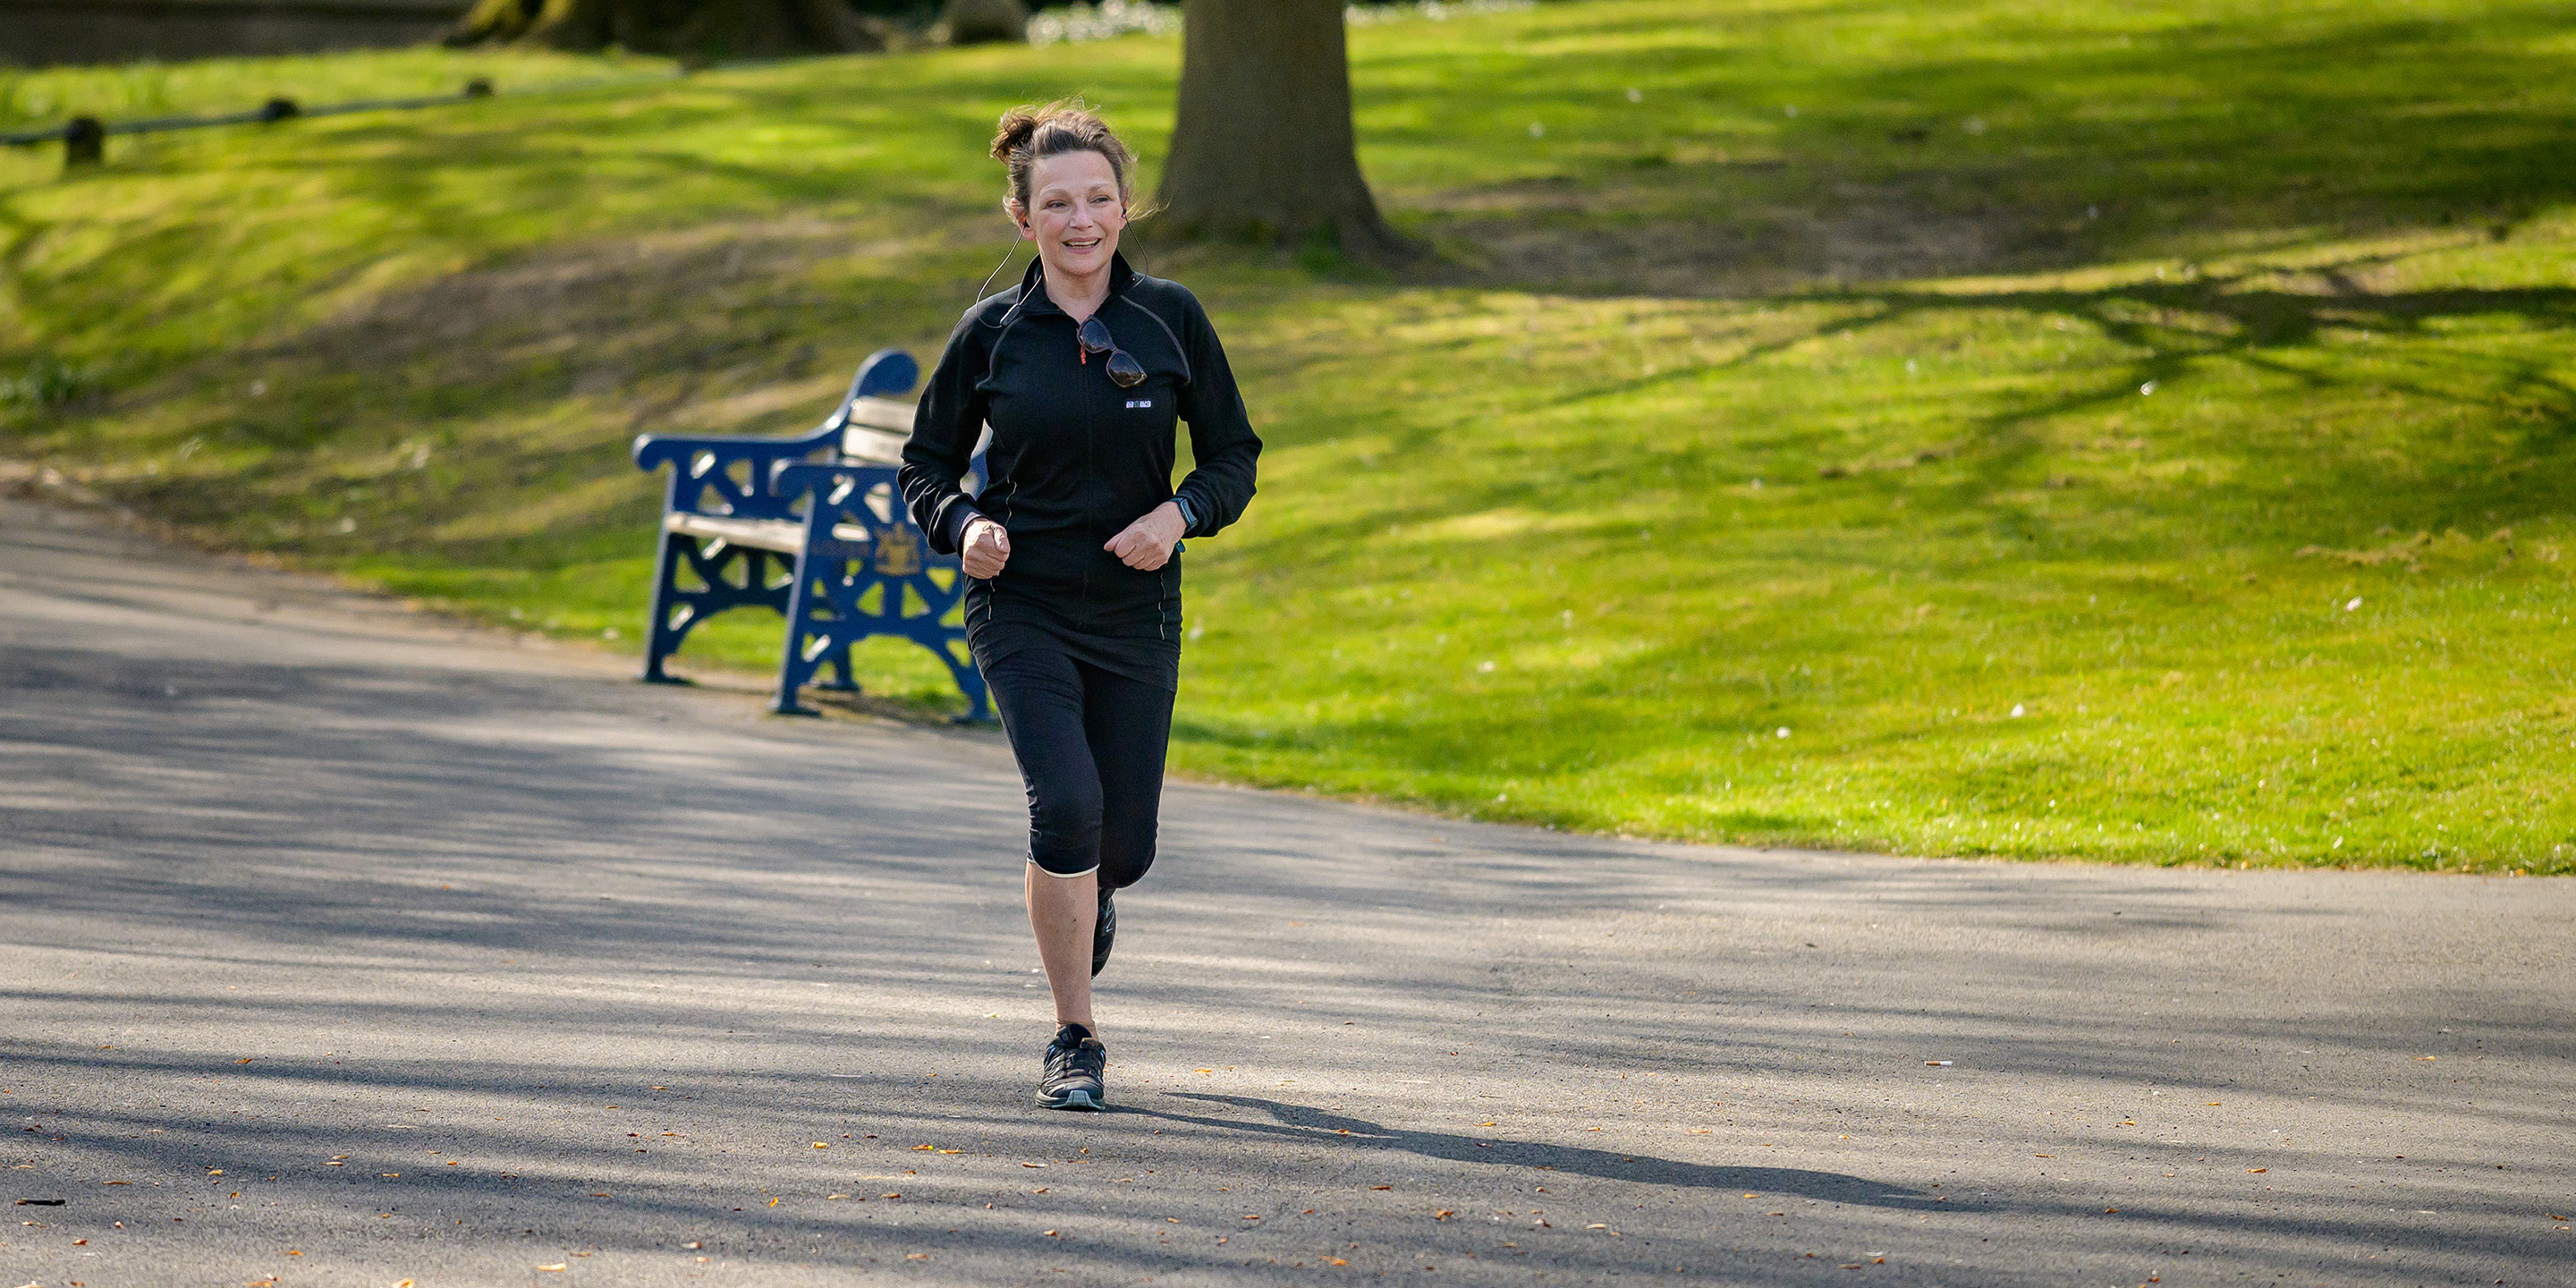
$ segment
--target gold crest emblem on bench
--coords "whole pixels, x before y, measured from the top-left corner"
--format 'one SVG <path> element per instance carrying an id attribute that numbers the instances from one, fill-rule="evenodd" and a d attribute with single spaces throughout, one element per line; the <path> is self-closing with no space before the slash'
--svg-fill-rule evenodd
<path id="1" fill-rule="evenodd" d="M 873 561 L 874 572 L 886 576 L 909 576 L 920 571 L 924 563 L 924 553 L 920 538 L 909 527 L 893 526 L 878 531 Z"/>

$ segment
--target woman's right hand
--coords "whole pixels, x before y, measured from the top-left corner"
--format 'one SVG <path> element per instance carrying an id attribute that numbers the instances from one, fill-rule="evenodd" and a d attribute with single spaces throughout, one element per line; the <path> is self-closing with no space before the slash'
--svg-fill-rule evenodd
<path id="1" fill-rule="evenodd" d="M 979 515 L 969 520 L 961 535 L 960 561 L 965 575 L 979 579 L 991 579 L 1002 571 L 1010 555 L 1010 541 L 1006 530 L 998 523 L 986 517 Z"/>

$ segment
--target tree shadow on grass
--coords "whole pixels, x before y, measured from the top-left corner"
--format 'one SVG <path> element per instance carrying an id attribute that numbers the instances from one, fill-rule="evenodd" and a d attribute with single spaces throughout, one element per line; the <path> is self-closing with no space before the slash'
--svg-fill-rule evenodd
<path id="1" fill-rule="evenodd" d="M 2443 454 L 2414 454 L 2409 479 L 2373 469 L 2367 483 L 2310 494 L 2330 498 L 2367 493 L 2433 527 L 2460 504 L 2460 484 L 2477 483 L 2479 503 L 2506 524 L 2565 504 L 2555 473 L 2536 464 L 2576 446 L 2576 387 L 2540 357 L 2452 346 L 2433 354 L 2389 349 L 2365 363 L 2344 362 L 2318 347 L 2341 336 L 2434 337 L 2448 324 L 2478 319 L 2507 320 L 2539 333 L 2576 329 L 2576 288 L 2552 286 L 2370 290 L 2366 280 L 2401 257 L 2366 255 L 2279 267 L 2253 262 L 2175 279 L 2138 279 L 2099 285 L 1943 290 L 1911 286 L 1785 292 L 1759 301 L 1776 310 L 1823 304 L 1831 313 L 1814 324 L 1767 335 L 1716 361 L 1574 383 L 1509 410 L 1524 416 L 1654 394 L 1677 395 L 1712 376 L 1753 371 L 1808 342 L 1889 332 L 1942 314 L 2014 314 L 2087 332 L 2114 347 L 2083 382 L 2039 381 L 2036 393 L 1998 392 L 1984 408 L 1965 407 L 1951 442 L 1915 444 L 1926 454 L 1876 465 L 1852 460 L 1853 447 L 1828 426 L 1771 430 L 1776 465 L 1789 477 L 1852 486 L 1877 469 L 1945 461 L 1961 495 L 1994 520 L 1997 489 L 2040 486 L 2049 472 L 2033 428 L 2055 418 L 2110 410 L 2200 371 L 2232 363 L 2321 395 L 2389 394 L 2491 416 L 2499 431 L 2473 446 L 2449 440 Z M 1564 505 L 1517 477 L 1482 488 L 1454 485 L 1417 491 L 1409 503 L 1268 537 L 1312 550 L 1366 552 L 1388 524 L 1420 525 L 1520 504 Z M 1563 482 L 1600 475 L 1625 488 L 1667 445 L 1612 417 L 1615 439 L 1581 441 L 1582 456 L 1548 475 Z M 2276 425 L 2218 446 L 2222 453 L 2252 458 L 2286 445 L 2265 435 L 2297 427 Z M 1444 426 L 1430 424 L 1406 436 L 1399 452 L 1442 452 Z M 2353 467 L 2301 445 L 2302 473 Z M 2196 512 L 2210 509 L 2210 488 L 2174 494 Z M 1633 523 L 1604 519 L 1611 540 L 1628 536 Z M 2011 522 L 2025 529 L 2046 525 L 2020 514 Z M 2314 538 L 2274 535 L 2294 546 Z M 2277 504 L 2248 492 L 2239 501 Z"/>
<path id="2" fill-rule="evenodd" d="M 1724 38 L 1669 49 L 1648 69 L 1616 31 L 1617 16 L 1561 19 L 1560 40 L 1449 72 L 1447 101 L 1426 111 L 1415 100 L 1425 74 L 1395 63 L 1402 99 L 1356 75 L 1365 137 L 1453 182 L 1420 197 L 1406 223 L 1461 251 L 1447 273 L 1582 292 L 1700 295 L 1763 293 L 1802 279 L 1857 280 L 2063 268 L 2226 245 L 2302 246 L 2368 229 L 2465 225 L 2503 231 L 2576 195 L 2564 157 L 2573 141 L 2564 105 L 2530 87 L 2564 83 L 2568 62 L 2550 44 L 2563 23 L 2542 4 L 2417 17 L 2170 6 L 2039 20 L 1998 7 L 1928 18 L 1902 9 L 1815 6 L 1728 17 Z M 1545 127 L 1547 140 L 1481 168 L 1520 177 L 1462 184 L 1446 154 L 1496 144 L 1488 104 L 1502 98 Z M 1821 61 L 1789 53 L 1808 40 L 1834 42 L 1837 55 Z M 1628 107 L 1621 86 L 1649 87 Z"/>

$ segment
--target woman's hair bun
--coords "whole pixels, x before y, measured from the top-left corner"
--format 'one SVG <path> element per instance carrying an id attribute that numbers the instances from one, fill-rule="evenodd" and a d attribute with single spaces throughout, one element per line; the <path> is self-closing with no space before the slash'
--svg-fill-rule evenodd
<path id="1" fill-rule="evenodd" d="M 1009 195 L 1024 206 L 1028 203 L 1032 168 L 1037 160 L 1076 151 L 1095 151 L 1109 162 L 1123 196 L 1128 188 L 1134 168 L 1134 156 L 1100 117 L 1078 98 L 1067 98 L 1040 106 L 1021 106 L 1002 114 L 991 148 L 992 156 L 1004 162 L 1010 173 Z"/>
<path id="2" fill-rule="evenodd" d="M 991 146 L 991 154 L 995 159 L 1008 161 L 1013 151 L 1025 145 L 1041 124 L 1040 118 L 1024 109 L 1007 112 L 1001 119 Z"/>

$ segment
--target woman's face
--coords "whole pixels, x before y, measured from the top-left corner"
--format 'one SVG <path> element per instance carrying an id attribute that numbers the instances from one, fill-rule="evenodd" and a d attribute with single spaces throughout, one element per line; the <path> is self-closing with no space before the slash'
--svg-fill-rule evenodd
<path id="1" fill-rule="evenodd" d="M 1118 245 L 1119 235 L 1126 223 L 1124 203 L 1115 172 L 1106 157 L 1094 151 L 1082 150 L 1039 159 L 1032 166 L 1028 207 L 1011 202 L 1011 212 L 1026 235 L 1036 242 L 1041 259 L 1053 275 L 1086 277 L 1107 267 Z"/>

